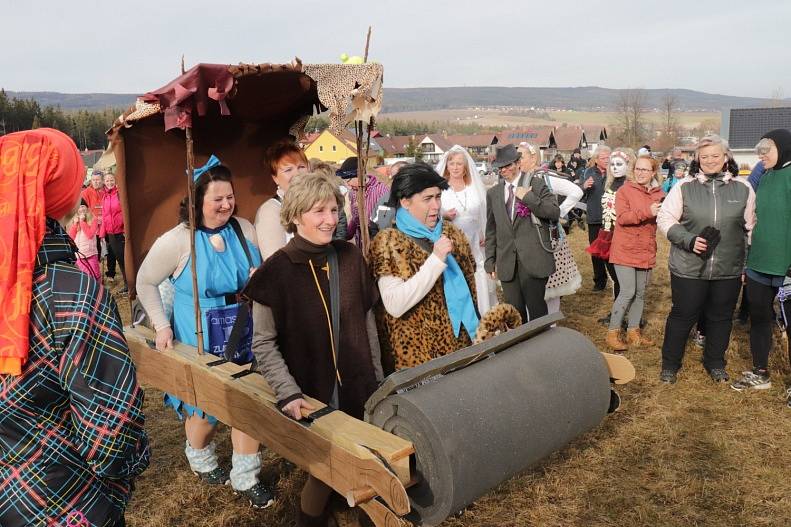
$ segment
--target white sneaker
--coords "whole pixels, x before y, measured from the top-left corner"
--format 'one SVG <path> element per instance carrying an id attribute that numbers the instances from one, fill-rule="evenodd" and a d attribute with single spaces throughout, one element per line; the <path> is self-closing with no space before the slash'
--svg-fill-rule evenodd
<path id="1" fill-rule="evenodd" d="M 769 376 L 751 371 L 743 372 L 743 376 L 729 386 L 737 391 L 742 391 L 748 389 L 765 390 L 771 388 L 772 385 Z"/>

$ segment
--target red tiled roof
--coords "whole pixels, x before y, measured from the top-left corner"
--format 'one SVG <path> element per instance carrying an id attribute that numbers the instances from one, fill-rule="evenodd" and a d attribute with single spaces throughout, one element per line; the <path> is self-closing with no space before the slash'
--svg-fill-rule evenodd
<path id="1" fill-rule="evenodd" d="M 411 136 L 380 136 L 376 138 L 376 142 L 381 146 L 385 153 L 385 156 L 393 156 L 399 154 L 404 154 L 411 138 Z"/>
<path id="2" fill-rule="evenodd" d="M 450 149 L 455 143 L 449 142 L 447 137 L 440 134 L 429 134 L 418 141 L 421 142 L 427 137 L 442 151 L 444 152 Z"/>
<path id="3" fill-rule="evenodd" d="M 606 140 L 608 135 L 605 126 L 601 125 L 586 125 L 582 124 L 581 126 L 585 133 L 586 139 L 590 142 L 598 143 L 603 140 Z"/>
<path id="4" fill-rule="evenodd" d="M 580 149 L 584 134 L 583 129 L 575 126 L 568 126 L 564 127 L 559 127 L 555 129 L 554 134 L 557 149 L 561 151 L 571 151 L 579 147 Z"/>
<path id="5" fill-rule="evenodd" d="M 527 142 L 532 144 L 541 148 L 549 148 L 554 141 L 554 127 L 550 126 L 538 126 L 527 128 L 507 130 L 496 134 L 498 141 L 498 145 L 512 144 L 517 145 L 522 142 Z"/>

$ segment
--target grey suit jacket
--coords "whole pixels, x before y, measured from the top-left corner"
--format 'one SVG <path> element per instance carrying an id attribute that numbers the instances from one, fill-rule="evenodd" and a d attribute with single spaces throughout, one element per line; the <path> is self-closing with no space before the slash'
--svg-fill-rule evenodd
<path id="1" fill-rule="evenodd" d="M 514 222 L 510 221 L 504 198 L 504 181 L 487 190 L 487 219 L 485 243 L 485 270 L 489 272 L 496 271 L 498 279 L 511 282 L 515 277 L 516 264 L 529 276 L 537 278 L 548 278 L 555 270 L 553 254 L 542 247 L 541 240 L 547 248 L 551 247 L 549 226 L 546 220 L 558 220 L 560 212 L 556 197 L 551 192 L 541 177 L 533 177 L 529 182 L 530 176 L 519 174 L 519 186 L 531 186 L 532 190 L 521 200 L 537 218 L 543 220 L 537 229 L 530 217 L 515 217 Z"/>

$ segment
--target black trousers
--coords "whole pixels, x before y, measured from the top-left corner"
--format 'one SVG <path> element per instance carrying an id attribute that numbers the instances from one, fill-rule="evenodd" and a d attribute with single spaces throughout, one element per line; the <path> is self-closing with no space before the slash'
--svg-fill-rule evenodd
<path id="1" fill-rule="evenodd" d="M 107 253 L 106 258 L 106 263 L 107 267 L 105 275 L 110 278 L 114 278 L 116 274 L 116 257 L 111 245 L 109 241 L 109 235 L 105 235 L 106 249 Z M 98 245 L 96 246 L 100 248 L 102 246 Z"/>
<path id="2" fill-rule="evenodd" d="M 681 367 L 687 340 L 691 329 L 703 312 L 706 323 L 706 338 L 703 356 L 703 364 L 707 371 L 716 368 L 725 368 L 725 353 L 729 343 L 732 326 L 732 318 L 740 288 L 740 278 L 720 280 L 687 279 L 671 274 L 672 307 L 666 322 L 664 341 L 662 347 L 662 369 L 677 370 Z"/>
<path id="3" fill-rule="evenodd" d="M 613 280 L 614 288 L 614 300 L 619 295 L 620 288 L 613 264 L 607 261 L 591 255 L 593 271 L 594 286 L 604 288 L 607 284 L 607 274 Z M 589 245 L 597 238 L 599 233 L 602 228 L 602 224 L 589 224 L 588 229 Z"/>
<path id="4" fill-rule="evenodd" d="M 124 280 L 126 280 L 125 274 L 124 253 L 125 237 L 123 233 L 118 234 L 107 234 L 106 239 L 108 251 L 108 266 L 107 277 L 115 277 L 115 262 L 117 261 L 120 267 Z M 114 256 L 111 267 L 111 262 L 110 258 L 111 251 Z"/>
<path id="5" fill-rule="evenodd" d="M 778 288 L 762 284 L 747 276 L 746 287 L 750 318 L 750 344 L 754 368 L 767 369 L 769 356 L 772 345 L 772 325 L 774 318 L 774 311 L 773 307 L 774 299 L 777 294 Z"/>
<path id="6" fill-rule="evenodd" d="M 523 323 L 547 315 L 548 311 L 546 303 L 544 299 L 548 278 L 537 278 L 529 276 L 526 273 L 517 263 L 513 280 L 509 281 L 501 281 L 505 301 L 515 307 L 520 313 Z"/>

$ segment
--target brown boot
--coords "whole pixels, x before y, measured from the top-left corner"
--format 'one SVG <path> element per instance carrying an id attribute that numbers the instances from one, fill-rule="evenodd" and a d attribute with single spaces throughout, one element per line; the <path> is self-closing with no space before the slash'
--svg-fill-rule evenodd
<path id="1" fill-rule="evenodd" d="M 652 340 L 649 339 L 643 335 L 640 328 L 632 328 L 627 330 L 627 334 L 626 332 L 628 346 L 650 346 L 654 344 Z"/>
<path id="2" fill-rule="evenodd" d="M 607 346 L 611 348 L 614 351 L 618 352 L 622 352 L 628 349 L 627 344 L 622 341 L 620 337 L 620 330 L 617 329 L 607 330 L 606 342 Z"/>

